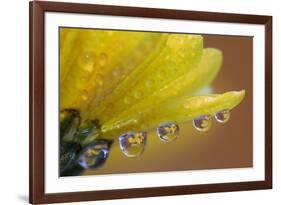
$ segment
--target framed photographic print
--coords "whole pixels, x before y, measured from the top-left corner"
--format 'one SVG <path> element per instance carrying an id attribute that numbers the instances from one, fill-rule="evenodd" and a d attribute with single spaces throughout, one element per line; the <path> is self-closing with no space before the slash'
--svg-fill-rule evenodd
<path id="1" fill-rule="evenodd" d="M 272 16 L 247 15 L 176 10 L 67 3 L 32 1 L 30 5 L 30 204 L 49 203 L 187 194 L 263 189 L 270 189 L 272 185 Z"/>

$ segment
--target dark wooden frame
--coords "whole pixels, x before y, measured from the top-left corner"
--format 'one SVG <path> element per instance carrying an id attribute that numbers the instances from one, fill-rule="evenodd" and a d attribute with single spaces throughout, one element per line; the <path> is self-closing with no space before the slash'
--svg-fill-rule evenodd
<path id="1" fill-rule="evenodd" d="M 29 37 L 30 47 L 30 142 L 29 154 L 30 158 L 29 173 L 29 191 L 30 203 L 36 204 L 45 203 L 66 202 L 96 200 L 158 196 L 204 193 L 234 191 L 246 190 L 267 189 L 272 188 L 272 16 L 249 15 L 218 13 L 161 9 L 112 6 L 66 3 L 33 1 L 29 4 L 30 13 L 30 35 Z M 99 191 L 94 191 L 67 193 L 47 194 L 44 191 L 44 101 L 45 97 L 44 88 L 44 13 L 48 11 L 55 12 L 98 14 L 118 16 L 145 17 L 172 19 L 195 20 L 217 22 L 223 22 L 244 23 L 265 25 L 265 125 L 265 181 L 244 182 L 215 184 L 195 185 L 161 187 L 130 189 Z"/>

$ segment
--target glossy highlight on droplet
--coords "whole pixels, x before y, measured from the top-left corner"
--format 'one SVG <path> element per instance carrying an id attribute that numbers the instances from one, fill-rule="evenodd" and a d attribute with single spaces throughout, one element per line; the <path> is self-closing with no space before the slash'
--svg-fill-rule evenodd
<path id="1" fill-rule="evenodd" d="M 217 122 L 222 123 L 227 123 L 225 122 L 229 121 L 230 117 L 230 110 L 226 109 L 224 110 L 222 110 L 216 113 L 215 118 L 217 121 Z"/>
<path id="2" fill-rule="evenodd" d="M 78 162 L 80 166 L 86 169 L 94 169 L 99 167 L 104 164 L 109 155 L 109 150 L 112 143 L 113 142 L 111 142 L 107 140 L 95 140 L 95 141 L 84 148 L 81 152 L 79 157 Z"/>
<path id="3" fill-rule="evenodd" d="M 198 117 L 194 119 L 193 120 L 193 125 L 196 129 L 196 130 L 204 132 L 205 131 L 209 130 L 209 129 L 211 125 L 211 116 L 209 115 L 203 115 Z"/>
<path id="4" fill-rule="evenodd" d="M 179 126 L 175 123 L 163 123 L 165 124 L 161 124 L 157 129 L 157 134 L 161 141 L 168 142 L 174 141 L 179 135 Z"/>
<path id="5" fill-rule="evenodd" d="M 137 157 L 141 155 L 145 149 L 146 148 L 147 136 L 146 132 L 136 132 L 138 133 L 132 132 L 128 132 L 123 134 L 119 137 L 119 142 L 120 148 L 124 155 L 128 157 Z"/>

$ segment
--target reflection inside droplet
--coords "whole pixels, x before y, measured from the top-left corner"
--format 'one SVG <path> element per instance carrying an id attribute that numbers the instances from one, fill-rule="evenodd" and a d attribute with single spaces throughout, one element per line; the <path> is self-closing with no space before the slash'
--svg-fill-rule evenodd
<path id="1" fill-rule="evenodd" d="M 163 123 L 165 124 L 161 124 L 157 129 L 157 134 L 160 139 L 161 140 L 165 142 L 170 142 L 174 140 L 178 137 L 179 133 L 179 126 L 175 123 Z"/>
<path id="2" fill-rule="evenodd" d="M 224 110 L 222 110 L 216 113 L 215 117 L 218 122 L 222 123 L 226 123 L 230 118 L 230 110 L 226 109 Z"/>
<path id="3" fill-rule="evenodd" d="M 97 140 L 95 141 L 84 148 L 81 153 L 78 160 L 79 165 L 86 169 L 92 169 L 97 168 L 104 164 L 104 163 L 108 157 L 109 153 L 110 145 L 111 147 L 111 142 L 104 140 Z"/>
<path id="4" fill-rule="evenodd" d="M 119 144 L 122 151 L 127 157 L 136 157 L 140 156 L 145 149 L 146 145 L 147 137 L 146 132 L 140 132 L 136 133 L 132 132 L 128 132 L 123 134 L 119 137 Z"/>
<path id="5" fill-rule="evenodd" d="M 203 115 L 198 117 L 194 119 L 193 120 L 193 126 L 199 131 L 206 131 L 210 128 L 211 124 L 211 116 L 209 115 Z"/>

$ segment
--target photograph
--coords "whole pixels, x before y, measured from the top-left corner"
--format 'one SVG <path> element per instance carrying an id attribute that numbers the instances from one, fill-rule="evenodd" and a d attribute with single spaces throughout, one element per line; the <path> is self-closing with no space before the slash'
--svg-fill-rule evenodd
<path id="1" fill-rule="evenodd" d="M 29 202 L 35 204 L 39 204 L 148 197 L 254 190 L 272 189 L 272 15 L 254 15 L 250 13 L 224 13 L 207 11 L 199 11 L 112 5 L 35 1 L 29 3 L 29 61 L 29 91 L 30 95 L 29 112 Z"/>
<path id="2" fill-rule="evenodd" d="M 253 167 L 253 37 L 249 36 L 162 32 L 68 27 L 58 28 L 59 42 L 59 161 L 59 177 L 90 175 L 138 173 L 241 168 Z"/>

